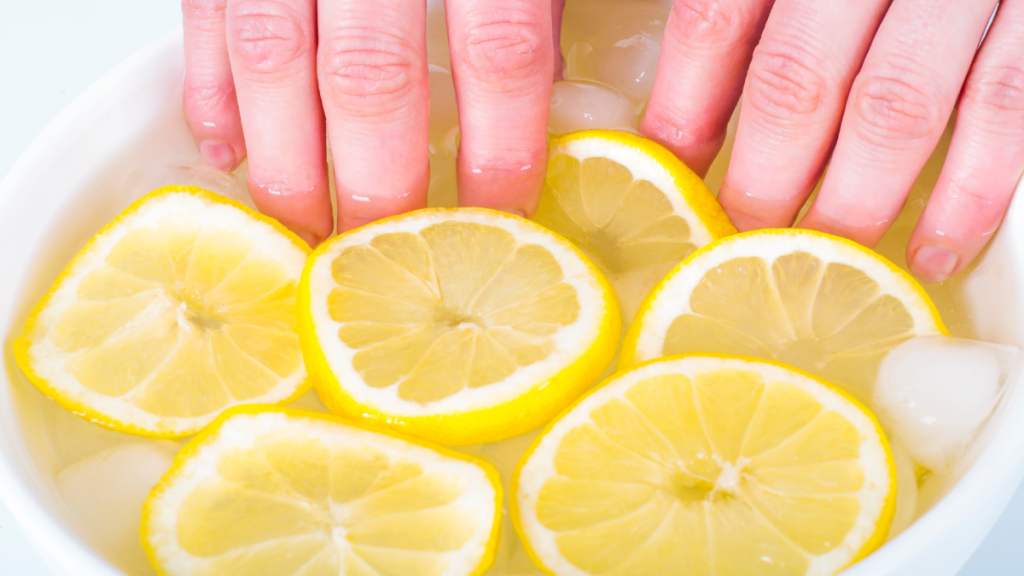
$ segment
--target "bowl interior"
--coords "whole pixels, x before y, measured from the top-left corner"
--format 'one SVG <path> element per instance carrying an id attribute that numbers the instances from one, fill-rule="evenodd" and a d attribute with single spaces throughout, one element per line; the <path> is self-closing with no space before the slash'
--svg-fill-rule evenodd
<path id="1" fill-rule="evenodd" d="M 37 392 L 15 365 L 10 346 L 34 304 L 80 247 L 127 205 L 150 190 L 167 184 L 196 184 L 249 203 L 238 179 L 203 167 L 183 118 L 181 98 L 182 57 L 180 32 L 159 41 L 120 66 L 80 97 L 41 135 L 0 186 L 0 325 L 3 331 L 3 369 L 0 373 L 0 485 L 6 500 L 58 573 L 119 574 L 121 570 L 95 551 L 104 545 L 74 520 L 56 485 L 56 473 L 80 458 L 135 439 L 101 429 L 70 414 Z M 927 512 L 909 529 L 846 574 L 915 574 L 937 558 L 945 558 L 930 574 L 955 572 L 988 530 L 1024 473 L 1024 398 L 1015 382 L 1008 384 L 998 410 L 968 456 L 955 473 L 924 486 L 920 497 Z M 945 309 L 962 312 L 953 323 L 956 335 L 1024 345 L 1024 317 L 1019 296 L 1024 246 L 1021 202 L 1017 202 L 987 251 L 970 274 L 944 286 L 929 288 Z M 899 226 L 912 225 L 935 178 L 924 174 Z M 145 560 L 137 555 L 117 563 L 131 574 L 152 573 Z M 904 266 L 900 242 L 884 240 L 879 251 Z M 731 139 L 708 180 L 716 190 L 731 145 Z M 932 163 L 940 163 L 949 139 L 949 129 Z M 973 528 L 969 536 L 950 540 L 952 534 Z"/>

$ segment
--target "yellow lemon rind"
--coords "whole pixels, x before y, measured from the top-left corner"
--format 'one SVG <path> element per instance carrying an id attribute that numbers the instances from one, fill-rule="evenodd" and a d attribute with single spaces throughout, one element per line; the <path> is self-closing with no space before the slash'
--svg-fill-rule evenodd
<path id="1" fill-rule="evenodd" d="M 602 287 L 605 309 L 597 336 L 589 349 L 552 378 L 539 383 L 513 400 L 494 406 L 450 414 L 423 416 L 398 416 L 382 412 L 356 400 L 334 374 L 316 335 L 311 306 L 310 275 L 315 262 L 334 242 L 343 241 L 347 233 L 338 235 L 319 246 L 311 255 L 303 272 L 297 293 L 299 339 L 304 361 L 314 389 L 330 412 L 349 418 L 373 422 L 428 441 L 447 446 L 466 446 L 498 441 L 517 436 L 541 426 L 597 380 L 614 358 L 621 329 L 618 302 L 613 288 L 605 276 L 575 245 L 553 232 L 530 222 L 534 226 L 557 239 L 577 255 Z M 482 211 L 497 217 L 530 221 L 502 212 L 480 208 L 428 208 L 416 212 Z M 401 219 L 405 214 L 378 220 L 375 224 Z"/>
<path id="2" fill-rule="evenodd" d="M 174 439 L 190 436 L 196 433 L 202 426 L 183 431 L 155 430 L 128 422 L 123 422 L 93 408 L 88 404 L 70 397 L 44 379 L 34 369 L 28 353 L 40 329 L 39 317 L 48 307 L 53 296 L 76 271 L 76 264 L 81 256 L 90 252 L 101 237 L 130 218 L 144 205 L 167 194 L 186 193 L 210 202 L 227 205 L 240 210 L 250 217 L 273 227 L 308 255 L 310 251 L 308 244 L 277 221 L 252 210 L 241 203 L 195 186 L 184 186 L 172 185 L 153 190 L 135 201 L 110 222 L 104 226 L 82 247 L 59 274 L 45 294 L 38 301 L 29 314 L 21 331 L 12 344 L 15 361 L 30 382 L 42 393 L 73 414 L 99 426 L 123 433 L 153 438 Z M 307 374 L 306 380 L 299 385 L 291 396 L 282 400 L 281 404 L 292 402 L 310 389 L 312 384 Z"/>
<path id="3" fill-rule="evenodd" d="M 866 542 L 844 569 L 864 558 L 885 543 L 896 508 L 896 496 L 898 488 L 894 458 L 887 438 L 875 415 L 855 398 L 844 390 L 820 378 L 798 368 L 773 360 L 715 353 L 690 353 L 663 357 L 645 361 L 613 374 L 583 394 L 554 418 L 548 422 L 519 459 L 510 480 L 510 515 L 512 524 L 528 556 L 548 576 L 559 576 L 556 572 L 549 568 L 532 546 L 522 525 L 518 499 L 519 480 L 522 469 L 545 437 L 559 422 L 590 396 L 612 384 L 625 374 L 648 365 L 694 357 L 706 357 L 743 360 L 747 362 L 768 364 L 783 368 L 815 381 L 842 397 L 869 417 L 885 451 L 889 470 L 890 486 L 896 488 L 889 491 L 881 513 L 876 531 Z"/>
<path id="4" fill-rule="evenodd" d="M 700 177 L 668 150 L 656 142 L 628 132 L 613 130 L 595 129 L 572 132 L 552 138 L 549 145 L 549 157 L 555 155 L 560 148 L 573 141 L 591 139 L 607 140 L 637 150 L 668 170 L 676 186 L 686 203 L 690 205 L 697 217 L 714 239 L 736 234 L 737 230 L 711 191 Z"/>
<path id="5" fill-rule="evenodd" d="M 475 464 L 484 471 L 495 492 L 495 511 L 485 551 L 478 565 L 469 576 L 480 576 L 488 570 L 495 560 L 500 539 L 503 493 L 499 473 L 491 464 L 481 459 L 418 439 L 405 436 L 392 430 L 369 423 L 342 418 L 335 415 L 296 409 L 277 405 L 245 404 L 235 406 L 224 411 L 185 445 L 177 454 L 170 469 L 164 474 L 150 493 L 143 506 L 140 536 L 144 551 L 159 576 L 173 576 L 158 562 L 159 556 L 150 539 L 151 522 L 153 515 L 152 508 L 160 495 L 172 485 L 182 473 L 186 463 L 200 450 L 215 439 L 222 425 L 231 418 L 238 415 L 272 412 L 280 413 L 290 417 L 323 420 L 386 436 L 434 451 L 448 457 Z"/>
<path id="6" fill-rule="evenodd" d="M 654 302 L 660 297 L 666 286 L 686 267 L 693 261 L 722 246 L 732 242 L 760 235 L 803 235 L 823 238 L 840 244 L 866 255 L 883 264 L 898 280 L 911 288 L 911 290 L 927 308 L 936 327 L 942 335 L 948 336 L 949 334 L 934 303 L 917 280 L 910 274 L 879 254 L 851 240 L 817 231 L 805 229 L 785 228 L 787 229 L 764 229 L 736 234 L 719 239 L 694 251 L 655 285 L 643 301 L 625 335 L 620 350 L 617 369 L 621 371 L 633 366 L 639 337 L 645 316 L 652 310 Z"/>

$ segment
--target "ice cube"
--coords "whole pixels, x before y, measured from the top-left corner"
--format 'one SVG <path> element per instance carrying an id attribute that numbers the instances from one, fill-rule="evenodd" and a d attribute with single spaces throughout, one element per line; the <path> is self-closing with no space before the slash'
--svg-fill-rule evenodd
<path id="1" fill-rule="evenodd" d="M 124 571 L 135 576 L 155 574 L 142 549 L 139 536 L 142 506 L 151 489 L 169 468 L 180 445 L 169 441 L 137 440 L 131 443 L 118 445 L 72 465 L 59 472 L 56 477 L 56 484 L 71 514 L 84 536 L 99 552 Z"/>
<path id="2" fill-rule="evenodd" d="M 636 105 L 627 98 L 611 89 L 593 83 L 582 81 L 560 81 L 553 84 L 549 118 L 549 130 L 557 135 L 578 130 L 602 128 L 635 130 L 638 121 Z"/>
<path id="3" fill-rule="evenodd" d="M 915 337 L 892 350 L 881 363 L 873 397 L 876 411 L 886 429 L 904 443 L 915 463 L 937 474 L 947 473 L 966 452 L 995 407 L 1009 378 L 1016 372 L 1021 352 L 1015 347 L 947 337 Z"/>
<path id="4" fill-rule="evenodd" d="M 601 1 L 595 2 L 580 2 L 567 4 L 563 24 L 563 42 L 569 78 L 593 80 L 614 88 L 636 103 L 645 101 L 651 93 L 661 47 L 661 43 L 670 3 L 657 0 L 638 0 L 627 3 Z"/>

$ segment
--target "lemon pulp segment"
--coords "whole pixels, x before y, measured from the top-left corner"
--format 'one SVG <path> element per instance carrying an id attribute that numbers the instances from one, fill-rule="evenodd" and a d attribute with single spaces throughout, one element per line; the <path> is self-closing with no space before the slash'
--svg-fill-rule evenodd
<path id="1" fill-rule="evenodd" d="M 501 495 L 496 472 L 467 457 L 444 454 L 392 437 L 356 428 L 326 416 L 296 411 L 256 411 L 248 407 L 232 412 L 184 452 L 145 503 L 142 534 L 150 559 L 168 575 L 197 576 L 256 574 L 267 576 L 405 576 L 413 574 L 427 576 L 480 574 L 492 562 L 498 534 L 497 513 Z"/>
<path id="2" fill-rule="evenodd" d="M 603 326 L 614 312 L 597 272 L 566 244 L 528 221 L 485 210 L 430 209 L 379 223 L 340 238 L 315 253 L 307 270 L 308 316 L 311 331 L 303 334 L 329 373 L 319 381 L 336 379 L 338 385 L 317 386 L 329 400 L 341 394 L 360 397 L 357 401 L 389 416 L 428 416 L 496 407 L 557 376 L 600 342 L 593 365 L 574 369 L 572 389 L 590 384 L 600 372 L 589 374 L 609 361 L 611 348 Z"/>
<path id="3" fill-rule="evenodd" d="M 565 281 L 560 265 L 546 249 L 534 244 L 519 245 L 513 235 L 500 228 L 467 222 L 445 222 L 426 227 L 418 233 L 394 233 L 377 236 L 366 245 L 348 247 L 331 262 L 336 287 L 328 295 L 328 308 L 332 319 L 341 324 L 337 337 L 356 350 L 352 365 L 370 387 L 396 386 L 401 399 L 424 403 L 446 398 L 465 388 L 479 388 L 503 380 L 520 368 L 547 358 L 555 348 L 551 335 L 578 319 L 579 303 L 575 288 Z"/>
<path id="4" fill-rule="evenodd" d="M 634 338 L 628 338 L 623 357 L 635 362 L 661 356 L 695 352 L 727 353 L 778 360 L 805 370 L 837 384 L 864 400 L 869 398 L 879 363 L 886 353 L 905 340 L 918 335 L 946 332 L 927 295 L 913 279 L 870 251 L 850 242 L 811 231 L 770 230 L 738 235 L 707 247 L 682 265 L 653 290 L 637 319 Z"/>
<path id="5" fill-rule="evenodd" d="M 175 187 L 154 192 L 128 209 L 80 252 L 33 312 L 17 345 L 22 366 L 43 390 L 76 412 L 123 431 L 172 436 L 193 433 L 225 407 L 245 400 L 280 401 L 299 394 L 305 377 L 295 323 L 295 294 L 307 249 L 299 241 L 247 210 L 198 189 Z"/>
<path id="6" fill-rule="evenodd" d="M 688 356 L 653 362 L 615 377 L 550 426 L 523 459 L 514 481 L 515 519 L 536 560 L 558 575 L 722 574 L 833 574 L 883 542 L 895 507 L 895 480 L 891 456 L 882 432 L 868 412 L 827 385 L 784 366 L 731 357 Z"/>
<path id="7" fill-rule="evenodd" d="M 628 319 L 653 285 L 694 250 L 719 237 L 735 232 L 721 208 L 701 180 L 673 156 L 655 143 L 628 133 L 604 130 L 592 130 L 575 133 L 554 139 L 551 144 L 546 182 L 534 220 L 569 239 L 594 261 L 613 283 Z"/>

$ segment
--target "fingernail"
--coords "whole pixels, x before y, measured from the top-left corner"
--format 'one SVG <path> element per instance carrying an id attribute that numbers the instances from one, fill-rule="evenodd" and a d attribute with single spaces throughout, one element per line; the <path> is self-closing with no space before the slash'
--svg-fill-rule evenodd
<path id="1" fill-rule="evenodd" d="M 515 208 L 497 208 L 497 210 L 520 217 L 525 218 L 525 214 L 522 210 Z"/>
<path id="2" fill-rule="evenodd" d="M 959 255 L 952 250 L 941 246 L 926 245 L 919 248 L 914 256 L 911 268 L 920 279 L 927 282 L 939 282 L 948 279 L 958 265 Z"/>
<path id="3" fill-rule="evenodd" d="M 224 171 L 230 171 L 234 166 L 235 161 L 234 152 L 231 146 L 222 142 L 206 140 L 201 142 L 199 148 L 201 156 L 204 162 L 211 166 Z"/>

